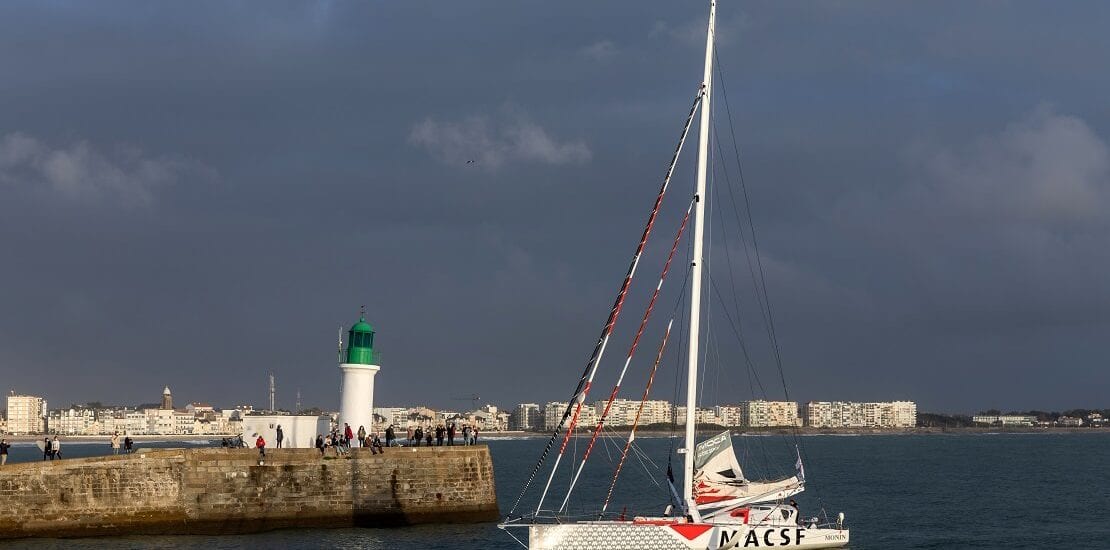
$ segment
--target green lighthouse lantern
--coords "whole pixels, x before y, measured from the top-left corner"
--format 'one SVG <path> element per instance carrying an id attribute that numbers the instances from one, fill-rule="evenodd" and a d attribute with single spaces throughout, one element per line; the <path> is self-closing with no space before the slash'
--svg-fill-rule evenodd
<path id="1" fill-rule="evenodd" d="M 360 318 L 358 322 L 352 326 L 348 333 L 348 345 L 346 355 L 346 364 L 374 365 L 376 358 L 373 349 L 374 337 L 375 333 L 373 327 L 366 322 L 364 313 L 360 313 Z"/>

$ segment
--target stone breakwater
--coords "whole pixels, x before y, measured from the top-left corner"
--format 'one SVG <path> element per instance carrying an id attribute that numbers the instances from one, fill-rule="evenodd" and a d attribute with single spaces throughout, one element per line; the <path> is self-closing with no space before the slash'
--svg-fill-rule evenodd
<path id="1" fill-rule="evenodd" d="M 499 516 L 491 457 L 486 445 L 465 447 L 395 448 L 374 456 L 366 449 L 352 449 L 351 458 L 323 459 L 315 449 L 268 449 L 264 466 L 259 464 L 256 450 L 211 448 L 157 450 L 128 455 L 10 464 L 0 468 L 0 538 L 41 536 L 60 537 L 135 534 L 234 534 L 295 527 L 346 527 L 495 521 Z"/>

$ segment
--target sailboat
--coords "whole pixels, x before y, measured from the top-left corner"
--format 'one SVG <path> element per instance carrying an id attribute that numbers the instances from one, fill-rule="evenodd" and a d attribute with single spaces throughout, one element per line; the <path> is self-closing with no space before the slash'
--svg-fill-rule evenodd
<path id="1" fill-rule="evenodd" d="M 501 527 L 523 546 L 533 550 L 584 550 L 607 549 L 650 550 L 724 550 L 734 548 L 784 548 L 807 549 L 844 547 L 850 540 L 842 512 L 835 521 L 801 518 L 796 505 L 786 499 L 805 490 L 804 465 L 798 451 L 795 475 L 771 480 L 747 480 L 732 445 L 731 434 L 727 431 L 697 443 L 695 429 L 699 366 L 699 353 L 706 212 L 707 163 L 710 127 L 710 102 L 712 97 L 716 0 L 710 0 L 703 76 L 677 146 L 628 271 L 599 338 L 559 424 Z M 676 451 L 683 456 L 681 494 L 675 488 L 669 467 L 673 504 L 654 516 L 606 516 L 616 476 L 598 515 L 581 520 L 565 515 L 569 499 L 605 421 L 668 272 L 692 209 L 693 213 L 692 258 L 689 275 L 689 305 L 685 409 L 683 446 Z M 696 113 L 700 113 L 695 191 L 623 368 L 560 506 L 552 511 L 544 508 L 556 472 L 579 420 L 589 392 L 662 203 Z M 562 442 L 534 513 L 513 515 L 561 435 Z M 635 437 L 637 424 L 673 325 L 673 318 L 660 344 L 650 376 L 617 469 L 618 475 Z"/>

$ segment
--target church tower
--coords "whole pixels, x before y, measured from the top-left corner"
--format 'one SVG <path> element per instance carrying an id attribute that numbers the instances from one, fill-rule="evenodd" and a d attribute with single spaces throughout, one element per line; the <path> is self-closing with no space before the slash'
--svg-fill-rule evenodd
<path id="1" fill-rule="evenodd" d="M 163 392 L 161 406 L 160 408 L 163 410 L 173 410 L 172 398 L 171 390 L 166 386 Z"/>
<path id="2" fill-rule="evenodd" d="M 380 369 L 378 355 L 373 349 L 375 333 L 373 327 L 366 322 L 363 312 L 358 322 L 349 330 L 345 361 L 339 365 L 342 373 L 339 426 L 342 431 L 344 422 L 351 426 L 352 431 L 357 432 L 360 426 L 365 428 L 367 432 L 372 432 L 374 381 L 374 377 Z"/>

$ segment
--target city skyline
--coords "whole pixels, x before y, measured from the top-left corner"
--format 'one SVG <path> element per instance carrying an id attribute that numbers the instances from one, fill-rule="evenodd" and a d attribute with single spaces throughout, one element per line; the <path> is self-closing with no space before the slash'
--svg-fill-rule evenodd
<path id="1" fill-rule="evenodd" d="M 202 398 L 184 400 L 185 406 L 172 407 L 171 388 L 167 385 L 158 395 L 159 399 L 104 402 L 92 400 L 73 402 L 44 409 L 51 411 L 88 408 L 99 409 L 130 409 L 155 408 L 183 410 L 189 406 L 214 407 L 218 410 L 240 409 L 245 410 L 268 411 L 267 403 L 243 399 L 222 403 Z M 549 399 L 531 401 L 513 400 L 494 402 L 472 396 L 466 399 L 440 400 L 461 403 L 457 406 L 446 405 L 435 400 L 375 403 L 374 409 L 400 409 L 423 408 L 438 411 L 467 412 L 490 406 L 504 410 L 525 405 L 537 405 L 542 409 L 546 404 L 567 402 Z M 861 401 L 817 398 L 813 399 L 788 401 L 799 406 L 799 416 L 803 407 L 813 404 L 905 402 L 914 403 L 917 411 L 930 414 L 976 415 L 1019 413 L 1031 411 L 1057 412 L 1083 409 L 1102 410 L 1098 405 L 1077 404 L 1051 409 L 1040 409 L 1035 407 L 999 408 L 987 406 L 956 411 L 942 411 L 921 409 L 913 399 L 886 401 Z M 273 411 L 294 414 L 305 411 L 337 412 L 339 407 L 326 407 L 310 403 L 303 403 L 301 408 L 285 406 L 279 401 Z M 774 399 L 754 398 L 715 403 L 703 403 L 698 405 L 698 410 L 707 410 L 723 406 L 734 406 L 749 402 L 782 402 Z M 639 403 L 638 399 L 617 395 L 613 415 L 619 415 L 621 403 L 633 406 Z M 645 414 L 649 414 L 653 403 L 664 403 L 682 408 L 684 404 L 663 399 L 651 398 L 646 401 L 647 408 Z M 8 396 L 34 397 L 58 405 L 47 395 L 31 395 L 9 390 Z M 592 406 L 603 403 L 603 399 L 589 400 Z M 167 407 L 167 398 L 171 404 Z"/>
<path id="2" fill-rule="evenodd" d="M 317 430 L 323 418 L 335 423 L 340 411 L 313 409 L 298 411 L 254 407 L 245 403 L 226 408 L 195 401 L 175 408 L 169 386 L 161 393 L 161 402 L 134 406 L 97 404 L 50 408 L 45 397 L 9 393 L 0 426 L 0 432 L 13 434 L 54 433 L 68 435 L 108 435 L 115 433 L 138 435 L 236 435 L 241 426 L 281 423 L 283 418 L 308 430 Z M 811 401 L 770 401 L 759 399 L 696 408 L 695 418 L 698 425 L 748 429 L 802 427 L 810 429 L 899 429 L 919 427 L 988 425 L 1030 427 L 1104 427 L 1110 409 L 1069 409 L 1061 411 L 1012 411 L 984 410 L 974 413 L 951 415 L 923 412 L 924 420 L 919 419 L 917 404 L 911 401 L 877 402 Z M 479 427 L 487 431 L 555 431 L 566 408 L 566 402 L 518 403 L 503 407 L 474 400 L 469 408 L 438 408 L 416 405 L 373 407 L 367 415 L 376 431 L 392 424 L 399 428 L 452 423 Z M 679 425 L 687 407 L 664 400 L 635 400 L 616 398 L 611 403 L 601 399 L 587 404 L 579 418 L 579 430 L 591 430 L 606 410 L 605 427 L 621 430 L 633 425 L 656 430 L 662 425 Z"/>
<path id="3" fill-rule="evenodd" d="M 271 6 L 261 15 L 250 6 L 129 6 L 66 2 L 0 4 L 0 70 L 13 77 L 0 89 L 0 243 L 5 269 L 0 271 L 0 386 L 65 402 L 116 402 L 168 383 L 179 393 L 220 402 L 265 402 L 267 373 L 278 379 L 278 401 L 337 407 L 336 328 L 352 325 L 362 304 L 379 333 L 382 369 L 375 386 L 383 404 L 484 397 L 493 402 L 568 398 L 604 322 L 660 172 L 678 130 L 672 113 L 688 108 L 698 74 L 700 16 L 683 3 L 645 2 L 636 6 L 478 3 L 440 6 L 318 3 Z M 1102 26 L 1110 6 L 1013 4 L 1002 26 L 994 3 L 821 5 L 750 2 L 720 20 L 721 92 L 727 91 L 790 394 L 842 400 L 913 399 L 929 411 L 1105 406 L 1110 341 L 1102 335 L 1109 315 L 1110 225 L 1110 76 L 1096 70 L 1110 41 Z M 709 372 L 725 399 L 785 398 L 754 294 L 736 301 L 765 393 L 750 378 L 723 312 L 733 308 L 727 261 L 746 282 L 744 252 L 734 242 L 711 251 L 723 298 L 706 327 L 725 358 Z M 674 231 L 692 176 L 683 162 L 600 374 L 597 387 L 609 389 L 659 268 L 662 243 Z M 624 387 L 640 387 L 683 278 L 675 271 Z M 656 394 L 673 396 L 676 364 L 668 354 Z M 724 157 L 732 156 L 726 118 L 718 119 Z M 418 20 L 423 39 L 407 39 Z"/>

